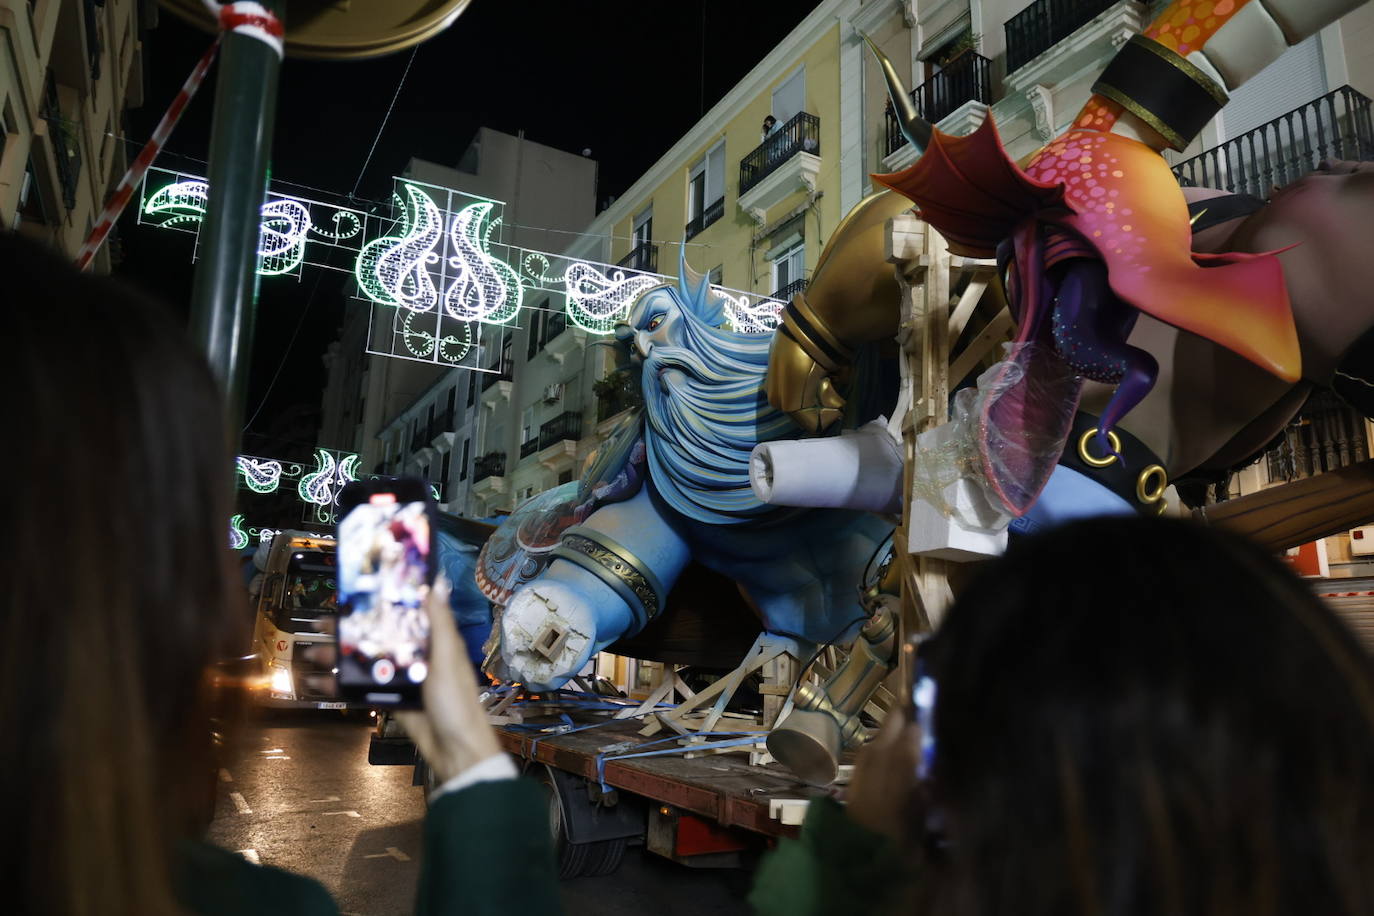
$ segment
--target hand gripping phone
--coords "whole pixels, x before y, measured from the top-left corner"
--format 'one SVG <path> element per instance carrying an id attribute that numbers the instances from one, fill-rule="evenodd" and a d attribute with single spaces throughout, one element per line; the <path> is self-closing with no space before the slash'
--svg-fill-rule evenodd
<path id="1" fill-rule="evenodd" d="M 436 559 L 434 547 L 435 511 L 427 485 L 416 478 L 385 478 L 349 483 L 340 495 L 337 541 L 339 597 L 337 674 L 340 696 L 351 704 L 381 707 L 420 707 L 421 689 L 428 672 L 430 626 L 425 604 L 435 579 Z"/>

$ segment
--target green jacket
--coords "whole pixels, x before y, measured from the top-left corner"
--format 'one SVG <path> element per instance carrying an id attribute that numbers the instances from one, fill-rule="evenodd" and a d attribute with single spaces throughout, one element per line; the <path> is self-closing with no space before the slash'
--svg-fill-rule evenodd
<path id="1" fill-rule="evenodd" d="M 849 819 L 841 805 L 829 797 L 812 800 L 797 840 L 782 840 L 775 851 L 762 860 L 749 897 L 750 904 L 759 916 L 811 916 L 815 914 L 878 913 L 890 911 L 902 898 L 907 889 L 900 877 L 909 873 L 896 844 Z"/>
<path id="2" fill-rule="evenodd" d="M 526 779 L 483 782 L 441 798 L 431 806 L 426 816 L 423 857 L 415 910 L 420 915 L 460 912 L 468 916 L 517 913 L 556 914 L 562 912 L 548 826 L 547 805 L 538 787 Z M 187 843 L 181 852 L 176 884 L 179 902 L 197 916 L 338 916 L 338 907 L 318 881 L 273 867 L 253 865 L 237 855 L 203 843 Z"/>

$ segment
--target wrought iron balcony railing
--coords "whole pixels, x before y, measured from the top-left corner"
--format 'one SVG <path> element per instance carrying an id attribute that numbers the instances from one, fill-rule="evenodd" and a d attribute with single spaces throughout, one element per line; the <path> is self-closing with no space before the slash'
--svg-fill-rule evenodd
<path id="1" fill-rule="evenodd" d="M 492 452 L 476 459 L 474 466 L 473 482 L 475 483 L 493 476 L 497 477 L 504 476 L 506 457 L 503 452 Z"/>
<path id="2" fill-rule="evenodd" d="M 1037 0 L 1005 23 L 1007 74 L 1012 73 L 1061 41 L 1102 12 L 1116 4 L 1117 0 Z"/>
<path id="3" fill-rule="evenodd" d="M 685 240 L 691 239 L 724 215 L 724 197 L 722 196 L 686 224 L 684 234 Z"/>
<path id="4" fill-rule="evenodd" d="M 497 371 L 489 371 L 482 374 L 481 389 L 484 393 L 499 381 L 511 381 L 513 376 L 512 371 L 512 367 L 506 366 Z"/>
<path id="5" fill-rule="evenodd" d="M 1272 188 L 1285 186 L 1315 169 L 1324 159 L 1374 160 L 1374 116 L 1370 99 L 1346 85 L 1294 109 L 1261 126 L 1229 140 L 1173 167 L 1174 172 L 1182 185 L 1213 188 L 1267 198 Z"/>
<path id="6" fill-rule="evenodd" d="M 791 282 L 781 287 L 770 295 L 770 298 L 782 301 L 786 303 L 790 303 L 794 295 L 804 290 L 808 282 L 805 277 Z"/>
<path id="7" fill-rule="evenodd" d="M 597 405 L 597 423 L 602 422 L 634 406 L 638 406 L 639 402 L 627 394 L 618 394 L 611 396 L 598 396 Z"/>
<path id="8" fill-rule="evenodd" d="M 739 194 L 743 195 L 800 151 L 819 156 L 819 117 L 802 111 L 785 123 L 740 161 Z"/>
<path id="9" fill-rule="evenodd" d="M 521 460 L 539 450 L 539 439 L 537 435 L 521 443 L 519 451 Z"/>
<path id="10" fill-rule="evenodd" d="M 64 117 L 61 111 L 57 88 L 53 74 L 49 71 L 39 114 L 47 121 L 53 147 L 58 178 L 62 189 L 63 201 L 68 210 L 75 209 L 76 193 L 83 160 L 76 124 Z"/>
<path id="11" fill-rule="evenodd" d="M 568 411 L 541 425 L 538 440 L 538 446 L 541 450 L 564 440 L 578 440 L 581 435 L 581 424 L 582 418 L 580 412 Z"/>
<path id="12" fill-rule="evenodd" d="M 618 262 L 618 266 L 649 272 L 657 272 L 657 257 L 658 245 L 649 242 L 645 242 L 631 249 L 629 253 Z"/>
<path id="13" fill-rule="evenodd" d="M 991 105 L 991 60 L 972 50 L 966 50 L 952 60 L 929 80 L 912 90 L 910 96 L 920 116 L 934 125 L 970 101 L 979 101 L 986 105 Z M 891 155 L 907 143 L 901 132 L 897 117 L 890 107 L 885 113 L 886 131 L 886 146 L 884 155 Z"/>

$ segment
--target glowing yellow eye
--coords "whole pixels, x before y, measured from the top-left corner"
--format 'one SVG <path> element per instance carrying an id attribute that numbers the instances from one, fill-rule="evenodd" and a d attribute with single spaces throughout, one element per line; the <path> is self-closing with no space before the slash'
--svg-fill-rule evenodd
<path id="1" fill-rule="evenodd" d="M 653 330 L 662 324 L 664 319 L 662 315 L 654 317 L 648 324 L 646 329 Z"/>

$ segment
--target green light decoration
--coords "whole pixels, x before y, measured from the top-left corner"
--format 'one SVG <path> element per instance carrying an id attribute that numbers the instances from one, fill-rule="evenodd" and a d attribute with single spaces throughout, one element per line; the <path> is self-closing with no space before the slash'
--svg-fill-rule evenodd
<path id="1" fill-rule="evenodd" d="M 429 195 L 415 185 L 403 184 L 406 200 L 393 195 L 402 214 L 400 234 L 383 236 L 364 245 L 356 261 L 354 274 L 362 292 L 373 301 L 386 305 L 402 305 L 410 309 L 423 312 L 434 308 L 438 295 L 426 265 L 438 262 L 438 255 L 433 252 L 441 240 L 443 222 L 437 206 Z"/>
<path id="2" fill-rule="evenodd" d="M 523 297 L 523 286 L 515 270 L 491 254 L 491 236 L 500 220 L 491 218 L 492 203 L 477 203 L 466 207 L 454 215 L 450 225 L 449 236 L 453 252 L 446 260 L 455 271 L 454 280 L 444 294 L 444 306 L 449 315 L 460 320 L 475 320 L 492 324 L 505 324 L 514 318 L 520 309 Z"/>
<path id="3" fill-rule="evenodd" d="M 244 519 L 243 515 L 239 514 L 234 514 L 230 521 L 230 546 L 232 550 L 236 551 L 244 549 L 249 544 L 249 537 L 242 527 Z"/>
<path id="4" fill-rule="evenodd" d="M 430 488 L 433 499 L 437 502 L 441 501 L 441 497 L 439 488 L 436 484 L 431 484 Z"/>

